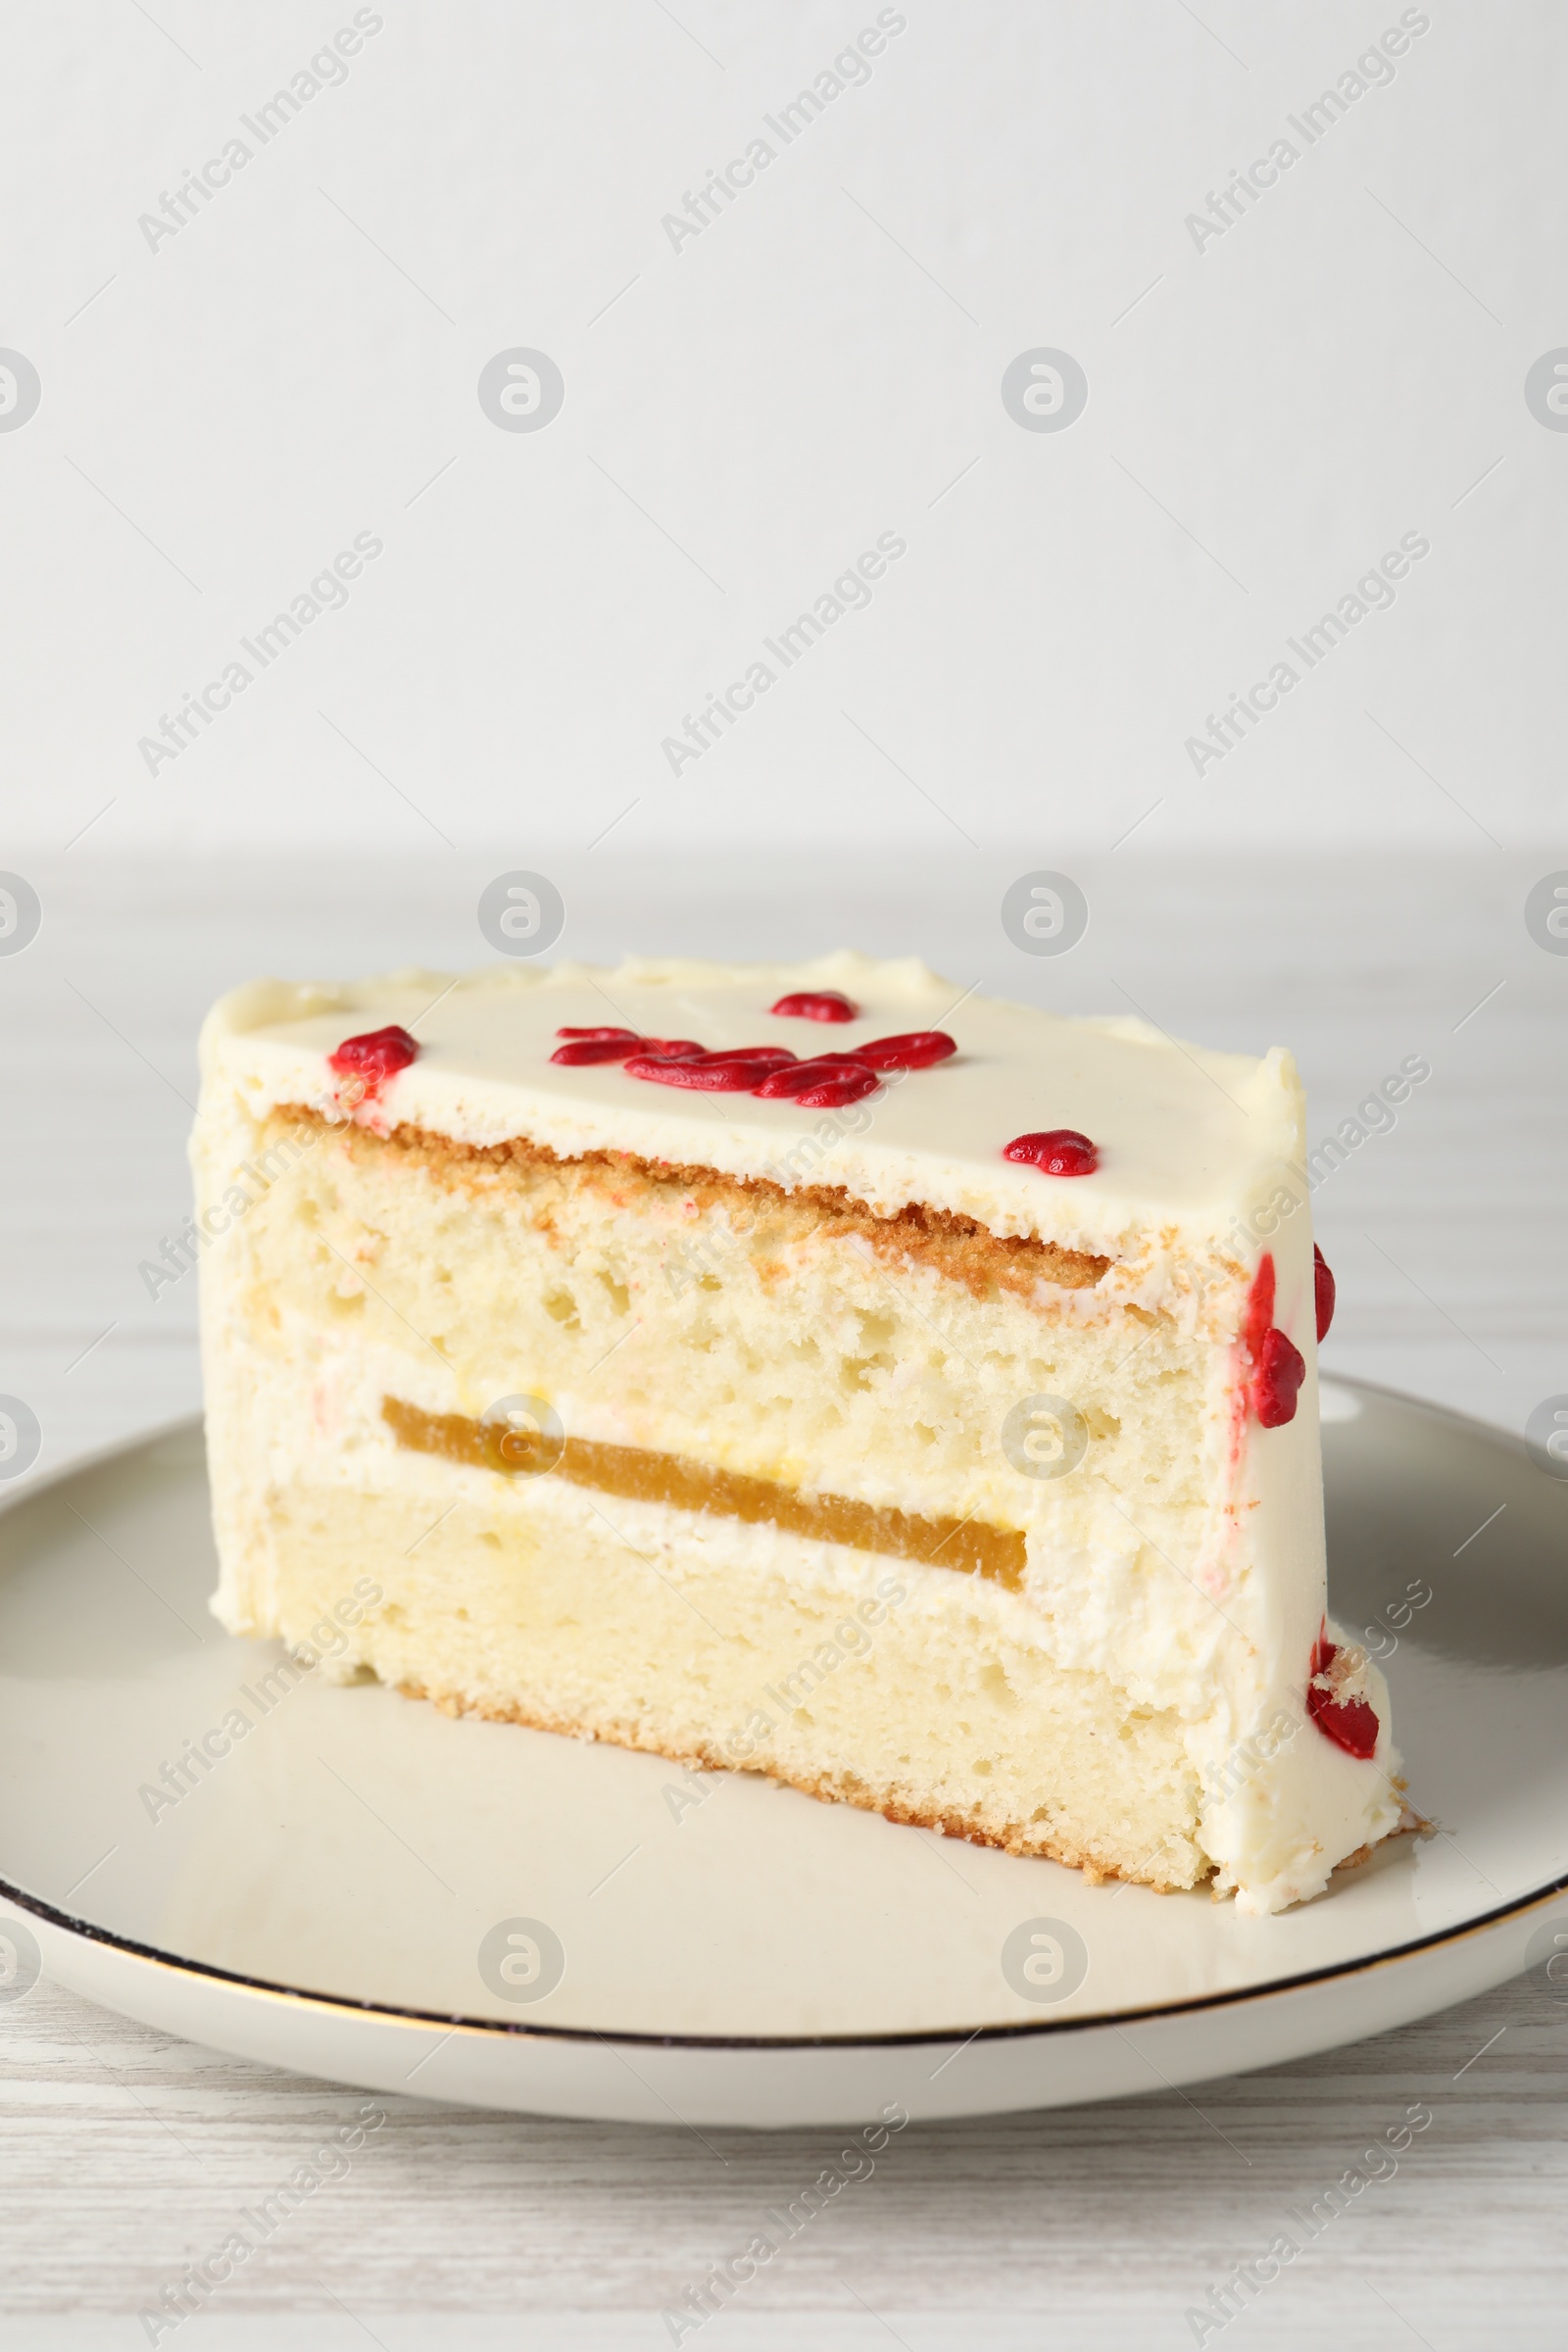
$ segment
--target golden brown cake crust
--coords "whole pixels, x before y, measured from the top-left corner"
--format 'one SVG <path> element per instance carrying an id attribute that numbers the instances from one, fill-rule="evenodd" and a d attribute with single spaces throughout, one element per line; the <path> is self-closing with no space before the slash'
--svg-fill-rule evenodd
<path id="1" fill-rule="evenodd" d="M 285 1104 L 273 1114 L 273 1120 L 333 1134 L 354 1152 L 395 1152 L 406 1164 L 422 1167 L 451 1188 L 470 1187 L 510 1175 L 540 1217 L 548 1217 L 551 1193 L 558 1184 L 591 1187 L 618 1211 L 690 1200 L 698 1211 L 726 1211 L 737 1231 L 783 1250 L 808 1239 L 858 1238 L 882 1257 L 904 1264 L 918 1263 L 985 1298 L 1000 1289 L 1031 1297 L 1041 1283 L 1067 1289 L 1093 1288 L 1108 1269 L 1111 1259 L 1028 1237 L 998 1236 L 975 1219 L 915 1202 L 887 1217 L 840 1188 L 809 1186 L 790 1191 L 768 1178 L 737 1179 L 710 1168 L 651 1161 L 636 1155 L 598 1151 L 565 1157 L 521 1136 L 489 1147 L 466 1143 L 405 1124 L 383 1138 L 366 1129 L 329 1121 L 305 1105 Z"/>
<path id="2" fill-rule="evenodd" d="M 791 1787 L 821 1801 L 849 1803 L 900 1825 L 930 1829 L 954 1838 L 1026 1858 L 1047 1859 L 1080 1870 L 1091 1885 L 1117 1878 L 1165 1893 L 1185 1892 L 1213 1879 L 1213 1867 L 1182 1877 L 1161 1870 L 1158 1852 L 1131 1872 L 1059 1832 L 1029 1822 L 993 1830 L 957 1810 L 939 1813 L 881 1796 L 848 1774 L 803 1775 L 773 1761 L 737 1761 L 700 1742 L 678 1747 L 650 1736 L 643 1727 L 618 1724 L 612 1728 L 592 1728 L 573 1720 L 403 1681 L 396 1686 L 403 1697 L 427 1700 L 450 1717 L 468 1715 L 660 1755 L 683 1768 L 709 1772 L 747 1771 Z M 1409 1836 L 1431 1837 L 1435 1827 L 1406 1804 L 1397 1825 L 1375 1844 L 1362 1844 L 1336 1865 L 1336 1874 L 1360 1869 L 1394 1840 Z"/>
<path id="3" fill-rule="evenodd" d="M 1081 1871 L 1092 1885 L 1114 1877 L 1145 1885 L 1159 1892 L 1184 1892 L 1212 1875 L 1210 1870 L 1178 1877 L 1161 1870 L 1158 1851 L 1131 1871 L 1052 1827 L 1033 1822 L 987 1828 L 971 1815 L 956 1811 L 941 1813 L 906 1804 L 867 1788 L 854 1774 L 801 1774 L 774 1760 L 736 1761 L 699 1741 L 675 1747 L 636 1723 L 598 1727 L 525 1708 L 513 1701 L 501 1701 L 402 1681 L 396 1686 L 404 1697 L 428 1700 L 451 1717 L 466 1715 L 656 1754 L 685 1768 L 715 1772 L 742 1770 L 792 1787 L 819 1800 L 848 1803 L 898 1824 L 936 1830 L 943 1835 L 1027 1858 L 1048 1859 Z"/>

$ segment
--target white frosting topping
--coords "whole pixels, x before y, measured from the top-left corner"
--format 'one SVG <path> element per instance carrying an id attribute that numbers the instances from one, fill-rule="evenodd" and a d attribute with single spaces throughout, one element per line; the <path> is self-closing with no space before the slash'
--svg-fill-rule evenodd
<path id="1" fill-rule="evenodd" d="M 1153 1232 L 1170 1245 L 1246 1257 L 1249 1214 L 1301 1154 L 1301 1096 L 1291 1056 L 1279 1048 L 1260 1059 L 1189 1046 L 1135 1018 L 1072 1019 L 964 991 L 913 959 L 881 962 L 845 951 L 803 964 L 731 966 L 684 960 L 629 960 L 617 968 L 513 965 L 461 977 L 418 970 L 342 986 L 258 982 L 223 999 L 203 1033 L 207 1063 L 239 1076 L 253 1113 L 289 1101 L 326 1107 L 336 1088 L 325 1058 L 347 1036 L 396 1023 L 418 1038 L 420 1054 L 365 1113 L 376 1125 L 410 1124 L 479 1146 L 524 1136 L 566 1156 L 601 1149 L 799 1186 L 839 1185 L 882 1214 L 916 1201 L 975 1218 L 999 1235 L 1034 1236 L 1115 1257 L 1139 1256 Z M 560 1027 L 607 1024 L 716 1048 L 783 1044 L 803 1059 L 912 1029 L 942 1028 L 956 1041 L 958 1055 L 929 1069 L 891 1074 L 881 1094 L 838 1111 L 808 1111 L 791 1102 L 671 1089 L 628 1076 L 617 1062 L 567 1068 L 551 1062 Z M 1022 1133 L 1076 1129 L 1097 1144 L 1101 1166 L 1088 1177 L 1058 1177 L 1003 1158 L 1004 1146 Z M 838 989 L 859 1007 L 854 1022 L 829 1024 L 769 1013 L 779 995 L 808 989 Z"/>

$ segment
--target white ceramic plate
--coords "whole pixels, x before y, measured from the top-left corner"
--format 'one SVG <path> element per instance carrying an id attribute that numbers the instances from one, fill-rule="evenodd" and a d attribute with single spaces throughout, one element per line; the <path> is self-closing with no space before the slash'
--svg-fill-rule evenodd
<path id="1" fill-rule="evenodd" d="M 0 1996 L 19 1998 L 38 1966 L 95 2000 L 201 2043 L 376 2089 L 585 2117 L 756 2126 L 866 2122 L 891 2103 L 913 2117 L 1008 2110 L 1118 2095 L 1283 2060 L 1383 2030 L 1492 1986 L 1568 1942 L 1568 1490 L 1503 1434 L 1375 1389 L 1333 1384 L 1324 1397 L 1334 1611 L 1384 1653 L 1414 1801 L 1441 1834 L 1396 1841 L 1310 1905 L 1259 1921 L 1201 1895 L 1166 1896 L 960 1843 L 735 1775 L 689 1776 L 660 1759 L 442 1714 L 377 1686 L 337 1687 L 284 1663 L 282 1647 L 226 1639 L 205 1605 L 215 1579 L 200 1430 L 186 1425 L 18 1493 L 0 1517 Z"/>

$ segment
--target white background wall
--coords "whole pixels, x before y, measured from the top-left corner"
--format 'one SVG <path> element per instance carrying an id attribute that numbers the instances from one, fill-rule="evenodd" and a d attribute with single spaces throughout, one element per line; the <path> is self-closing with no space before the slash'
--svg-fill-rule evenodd
<path id="1" fill-rule="evenodd" d="M 136 1267 L 183 1216 L 195 1029 L 211 997 L 243 978 L 489 960 L 475 903 L 500 870 L 545 869 L 565 898 L 560 954 L 918 952 L 956 979 L 1073 1011 L 1142 1010 L 1176 1034 L 1242 1051 L 1298 1050 L 1319 1139 L 1410 1053 L 1431 1059 L 1431 1083 L 1318 1194 L 1314 1217 L 1343 1287 L 1329 1360 L 1517 1426 L 1568 1382 L 1560 1043 L 1568 959 L 1521 919 L 1531 887 L 1568 867 L 1559 715 L 1568 437 L 1526 406 L 1527 370 L 1568 341 L 1562 165 L 1568 13 L 1553 5 L 1140 0 L 923 5 L 790 145 L 766 124 L 878 19 L 877 5 L 573 0 L 569 7 L 376 0 L 380 26 L 265 145 L 245 123 L 354 21 L 355 6 L 101 0 L 12 16 L 0 36 L 0 213 L 12 230 L 0 340 L 37 368 L 37 411 L 0 435 L 1 869 L 27 875 L 43 906 L 36 942 L 0 938 L 0 1389 L 32 1400 L 51 1458 L 197 1401 L 192 1297 L 148 1298 Z M 907 550 L 720 742 L 672 774 L 661 743 L 885 532 Z M 364 532 L 382 546 L 348 587 L 192 744 L 149 772 L 137 745 Z M 1061 957 L 1023 955 L 998 919 L 1010 881 L 1065 867 L 1088 896 L 1088 935 Z M 1082 365 L 1089 404 L 1064 431 L 1022 430 L 999 389 L 1010 362 L 1045 345 Z M 502 431 L 479 405 L 480 370 L 519 345 L 556 361 L 565 400 L 543 430 Z M 1410 532 L 1430 551 L 1311 672 L 1286 647 Z M 1245 742 L 1196 774 L 1185 740 L 1284 654 L 1301 680 Z M 674 247 L 662 218 L 760 134 L 778 152 L 723 217 Z M 1293 124 L 1405 15 L 1431 21 L 1313 145 Z M 1302 152 L 1243 219 L 1198 243 L 1187 218 L 1282 136 Z M 237 132 L 253 155 L 174 234 L 139 222 Z"/>
<path id="2" fill-rule="evenodd" d="M 1562 154 L 1568 14 L 1543 0 L 1431 0 L 1401 57 L 1311 148 L 1289 123 L 1402 18 L 1396 0 L 989 0 L 984 8 L 909 0 L 874 67 L 788 147 L 763 125 L 878 17 L 872 0 L 378 4 L 381 27 L 265 147 L 241 124 L 355 19 L 349 0 L 236 10 L 208 0 L 100 1 L 11 16 L 0 189 L 12 249 L 1 337 L 38 369 L 37 414 L 0 439 L 0 594 L 10 672 L 3 786 L 8 863 L 79 845 L 74 856 L 359 845 L 430 857 L 504 842 L 521 864 L 614 829 L 616 848 L 896 844 L 963 861 L 1003 843 L 1104 851 L 1144 816 L 1138 847 L 1383 841 L 1494 859 L 1561 823 L 1560 656 L 1568 442 L 1526 408 L 1526 369 L 1568 339 Z M 715 748 L 672 776 L 661 741 L 885 531 L 908 553 Z M 1240 748 L 1197 776 L 1184 742 L 1408 531 L 1432 552 Z M 364 531 L 385 551 L 196 742 L 150 775 L 137 744 Z M 1021 430 L 998 390 L 1006 364 L 1035 346 L 1064 348 L 1088 373 L 1087 411 L 1064 432 Z M 484 363 L 516 345 L 547 352 L 565 379 L 562 413 L 540 432 L 498 430 L 475 395 Z M 661 217 L 760 134 L 779 152 L 724 216 L 674 251 Z M 1241 220 L 1198 248 L 1186 218 L 1282 135 L 1303 152 Z M 238 133 L 252 158 L 178 233 L 150 240 L 138 219 Z"/>

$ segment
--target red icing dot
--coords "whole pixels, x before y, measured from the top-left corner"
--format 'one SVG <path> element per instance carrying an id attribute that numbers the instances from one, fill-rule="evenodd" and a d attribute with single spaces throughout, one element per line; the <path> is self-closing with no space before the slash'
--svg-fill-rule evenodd
<path id="1" fill-rule="evenodd" d="M 1003 1157 L 1012 1161 L 1037 1166 L 1045 1172 L 1063 1177 L 1080 1176 L 1095 1172 L 1098 1167 L 1098 1149 L 1092 1141 L 1075 1130 L 1054 1130 L 1031 1133 L 1017 1137 L 1004 1148 Z"/>
<path id="2" fill-rule="evenodd" d="M 401 1026 L 393 1025 L 346 1039 L 328 1057 L 328 1066 L 340 1076 L 358 1080 L 363 1090 L 362 1100 L 374 1100 L 386 1081 L 417 1058 L 419 1044 Z"/>
<path id="3" fill-rule="evenodd" d="M 1343 1699 L 1336 1696 L 1332 1685 L 1324 1680 L 1338 1653 L 1338 1648 L 1321 1634 L 1313 1648 L 1306 1693 L 1307 1713 L 1328 1739 L 1357 1760 L 1371 1760 L 1376 1752 L 1380 1726 L 1374 1709 L 1365 1698 L 1353 1695 Z"/>
<path id="4" fill-rule="evenodd" d="M 885 1037 L 848 1050 L 848 1057 L 858 1060 L 876 1070 L 924 1069 L 955 1054 L 957 1049 L 953 1037 L 942 1031 L 917 1031 Z"/>
<path id="5" fill-rule="evenodd" d="M 1305 1361 L 1297 1348 L 1281 1330 L 1271 1327 L 1265 1334 L 1251 1391 L 1252 1407 L 1261 1426 L 1269 1428 L 1283 1426 L 1293 1420 L 1297 1409 L 1298 1394 L 1305 1376 Z"/>
<path id="6" fill-rule="evenodd" d="M 809 1088 L 832 1083 L 858 1084 L 864 1093 L 873 1092 L 878 1082 L 874 1073 L 857 1059 L 846 1054 L 821 1056 L 792 1062 L 775 1070 L 754 1090 L 760 1097 L 770 1100 L 799 1098 Z"/>
<path id="7" fill-rule="evenodd" d="M 784 996 L 769 1008 L 775 1017 L 801 1017 L 822 1022 L 840 1023 L 852 1020 L 858 1016 L 858 1006 L 841 992 L 834 991 L 799 992 Z"/>
<path id="8" fill-rule="evenodd" d="M 623 1027 L 605 1025 L 585 1027 L 560 1026 L 556 1033 L 560 1038 L 575 1041 L 597 1041 L 623 1040 L 630 1044 L 638 1042 L 638 1033 Z"/>
<path id="9" fill-rule="evenodd" d="M 1327 1335 L 1331 1325 L 1336 1301 L 1336 1282 L 1318 1247 L 1314 1242 L 1314 1286 L 1316 1332 L 1317 1339 L 1320 1344 Z"/>

